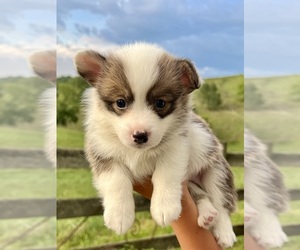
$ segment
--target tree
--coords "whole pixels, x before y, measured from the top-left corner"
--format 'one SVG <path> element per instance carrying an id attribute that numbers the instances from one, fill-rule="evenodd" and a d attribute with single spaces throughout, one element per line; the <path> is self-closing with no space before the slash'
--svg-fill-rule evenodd
<path id="1" fill-rule="evenodd" d="M 218 91 L 218 89 L 215 83 L 211 83 L 207 84 L 203 84 L 203 85 L 200 90 L 200 96 L 203 104 L 210 110 L 217 110 L 221 108 L 222 102 L 221 97 Z"/>
<path id="2" fill-rule="evenodd" d="M 253 110 L 261 108 L 264 104 L 264 101 L 262 96 L 260 92 L 259 93 L 256 87 L 253 83 L 248 83 L 246 84 L 245 85 L 245 96 L 244 105 L 244 109 L 249 110 Z"/>
<path id="3" fill-rule="evenodd" d="M 244 82 L 240 82 L 237 89 L 237 100 L 242 104 L 244 104 Z"/>
<path id="4" fill-rule="evenodd" d="M 82 78 L 78 77 L 73 78 L 67 77 L 69 78 L 65 77 L 57 80 L 57 86 L 57 124 L 65 126 L 71 123 L 75 123 L 78 121 L 80 113 L 81 96 L 84 91 L 88 86 L 88 85 Z"/>
<path id="5" fill-rule="evenodd" d="M 30 123 L 34 121 L 38 116 L 39 102 L 39 98 L 43 90 L 45 90 L 47 86 L 46 82 L 36 77 L 27 78 L 19 77 L 1 79 L 0 84 L 0 124 L 13 125 L 17 125 L 23 123 Z"/>

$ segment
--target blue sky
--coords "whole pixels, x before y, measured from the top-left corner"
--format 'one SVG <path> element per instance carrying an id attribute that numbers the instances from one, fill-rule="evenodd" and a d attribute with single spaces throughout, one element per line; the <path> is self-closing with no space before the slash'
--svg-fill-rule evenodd
<path id="1" fill-rule="evenodd" d="M 55 49 L 56 41 L 56 1 L 52 0 L 43 1 L 35 0 L 10 0 L 5 2 L 5 4 L 1 4 L 0 15 L 0 77 L 13 76 L 29 76 L 33 75 L 28 63 L 28 56 L 36 51 L 48 49 Z"/>
<path id="2" fill-rule="evenodd" d="M 300 1 L 296 0 L 283 1 L 279 0 L 201 0 L 96 0 L 92 1 L 82 0 L 55 0 L 41 1 L 37 0 L 11 0 L 0 6 L 0 77 L 11 75 L 22 75 L 27 76 L 32 74 L 27 62 L 28 57 L 33 51 L 58 48 L 58 75 L 76 75 L 72 60 L 76 51 L 83 49 L 95 49 L 99 51 L 105 51 L 119 45 L 139 40 L 157 43 L 175 55 L 189 58 L 194 61 L 199 71 L 203 77 L 211 77 L 238 74 L 245 72 L 246 77 L 257 76 L 299 74 L 300 64 L 299 36 L 300 18 L 298 11 L 300 7 Z"/>
<path id="3" fill-rule="evenodd" d="M 272 76 L 281 75 L 300 74 L 300 16 L 299 12 L 300 8 L 300 0 L 289 0 L 285 1 L 279 0 L 247 0 L 245 3 L 244 24 L 245 22 L 244 37 L 244 51 L 245 67 L 244 71 L 245 77 L 260 76 Z"/>
<path id="4" fill-rule="evenodd" d="M 158 44 L 177 56 L 190 58 L 196 65 L 199 71 L 204 77 L 230 75 L 243 73 L 243 1 L 239 0 L 192 1 L 176 0 L 154 0 L 150 1 L 130 0 L 124 0 L 112 1 L 108 0 L 92 1 L 76 0 L 68 1 L 58 0 L 58 53 L 59 57 L 58 74 L 66 73 L 73 74 L 73 65 L 70 61 L 70 56 L 79 49 L 92 48 L 100 51 L 104 51 L 115 46 L 136 41 L 144 41 Z"/>

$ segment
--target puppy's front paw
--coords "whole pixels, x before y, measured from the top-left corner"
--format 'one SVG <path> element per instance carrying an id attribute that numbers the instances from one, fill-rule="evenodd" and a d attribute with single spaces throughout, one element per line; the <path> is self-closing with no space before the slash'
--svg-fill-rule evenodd
<path id="1" fill-rule="evenodd" d="M 257 229 L 252 230 L 251 235 L 256 239 L 259 244 L 265 247 L 269 248 L 282 247 L 283 244 L 288 241 L 288 239 L 286 235 L 282 230 L 281 228 L 272 228 L 274 229 L 268 228 L 266 228 L 261 230 Z"/>
<path id="2" fill-rule="evenodd" d="M 213 206 L 210 201 L 204 200 L 203 200 L 197 205 L 199 214 L 198 219 L 198 225 L 203 228 L 208 229 L 212 226 L 215 218 L 217 217 L 218 213 L 216 209 Z"/>
<path id="3" fill-rule="evenodd" d="M 161 226 L 166 226 L 170 224 L 173 221 L 177 220 L 179 218 L 182 209 L 180 199 L 178 201 L 174 201 L 170 199 L 166 199 L 165 197 L 160 197 L 154 198 L 153 196 L 151 203 L 151 209 L 150 207 L 152 218 Z"/>
<path id="4" fill-rule="evenodd" d="M 215 227 L 213 230 L 213 234 L 215 237 L 219 245 L 224 248 L 228 248 L 233 246 L 234 242 L 236 242 L 236 236 L 231 227 L 230 228 L 222 227 L 224 228 L 219 227 Z"/>
<path id="5" fill-rule="evenodd" d="M 125 202 L 124 204 L 117 206 L 109 206 L 105 208 L 104 215 L 104 221 L 106 226 L 114 231 L 118 234 L 123 234 L 127 232 L 128 230 L 132 225 L 134 221 L 135 215 L 134 206 L 134 202 L 130 203 L 131 202 Z"/>

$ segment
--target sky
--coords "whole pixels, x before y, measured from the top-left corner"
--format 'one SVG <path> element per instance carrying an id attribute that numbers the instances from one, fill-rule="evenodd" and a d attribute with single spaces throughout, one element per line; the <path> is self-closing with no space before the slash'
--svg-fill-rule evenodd
<path id="1" fill-rule="evenodd" d="M 28 57 L 36 51 L 48 49 L 55 49 L 56 43 L 56 1 L 52 0 L 43 1 L 33 0 L 0 0 L 0 77 L 15 76 L 32 76 L 33 74 L 28 62 Z"/>
<path id="2" fill-rule="evenodd" d="M 205 76 L 215 76 L 243 74 L 243 1 L 239 0 L 208 0 L 204 1 L 188 0 L 153 0 L 149 1 L 131 0 L 124 0 L 112 1 L 108 0 L 92 1 L 76 0 L 66 1 L 58 0 L 58 7 L 58 74 L 63 74 L 62 70 L 73 74 L 74 68 L 70 56 L 80 49 L 91 48 L 103 52 L 117 46 L 137 41 L 143 41 L 157 44 L 178 57 L 184 57 L 192 60 L 201 74 Z"/>
<path id="3" fill-rule="evenodd" d="M 244 21 L 245 25 L 244 30 L 244 71 L 245 77 L 287 75 L 296 74 L 300 74 L 300 17 L 299 13 L 300 7 L 300 0 L 288 0 L 284 1 L 280 0 L 246 0 L 245 4 Z"/>
<path id="4" fill-rule="evenodd" d="M 35 51 L 56 48 L 58 57 L 57 72 L 58 76 L 67 75 L 76 75 L 73 63 L 73 57 L 78 50 L 87 49 L 94 49 L 103 53 L 117 46 L 137 41 L 144 41 L 158 44 L 176 56 L 189 58 L 193 61 L 202 77 L 218 77 L 245 73 L 248 76 L 286 75 L 298 73 L 300 64 L 298 47 L 300 41 L 299 36 L 300 16 L 297 12 L 300 8 L 300 1 L 296 0 L 281 1 L 277 0 L 204 0 L 200 1 L 194 0 L 96 0 L 92 1 L 80 0 L 49 0 L 45 1 L 33 0 L 12 0 L 1 3 L 0 18 L 0 77 L 12 75 L 33 75 L 28 63 L 28 56 Z"/>

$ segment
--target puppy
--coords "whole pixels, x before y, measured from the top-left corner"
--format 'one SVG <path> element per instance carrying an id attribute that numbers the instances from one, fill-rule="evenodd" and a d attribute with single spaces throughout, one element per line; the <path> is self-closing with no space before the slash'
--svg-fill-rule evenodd
<path id="1" fill-rule="evenodd" d="M 133 193 L 133 182 L 142 182 L 145 177 L 151 175 L 154 188 L 150 208 L 152 216 L 157 223 L 163 226 L 168 225 L 180 216 L 181 209 L 182 181 L 189 179 L 189 188 L 199 210 L 198 225 L 207 228 L 212 227 L 212 231 L 219 244 L 225 247 L 232 246 L 236 239 L 231 223 L 229 215 L 235 208 L 236 194 L 233 182 L 233 177 L 228 164 L 222 154 L 222 146 L 204 121 L 193 113 L 189 95 L 194 90 L 200 87 L 200 81 L 194 66 L 189 60 L 177 58 L 171 55 L 158 46 L 144 43 L 137 43 L 121 47 L 105 55 L 92 51 L 79 52 L 75 57 L 75 63 L 79 74 L 91 84 L 92 88 L 86 91 L 84 99 L 86 109 L 85 130 L 85 148 L 87 158 L 92 168 L 95 186 L 103 200 L 105 225 L 119 234 L 125 233 L 133 223 L 135 215 Z"/>
<path id="2" fill-rule="evenodd" d="M 288 207 L 289 196 L 283 182 L 283 177 L 275 163 L 268 157 L 265 145 L 259 141 L 256 137 L 247 130 L 245 130 L 244 140 L 245 142 L 245 150 L 244 154 L 245 158 L 245 175 L 244 179 L 245 195 L 245 230 L 249 232 L 257 241 L 261 245 L 265 247 L 280 247 L 287 241 L 287 237 L 281 227 L 278 217 L 278 213 L 285 211 Z"/>
<path id="3" fill-rule="evenodd" d="M 29 59 L 30 64 L 34 72 L 39 76 L 51 83 L 51 87 L 50 87 L 43 92 L 40 98 L 40 102 L 44 118 L 45 137 L 44 150 L 48 160 L 52 163 L 52 166 L 56 166 L 56 51 L 42 51 L 41 52 L 37 52 L 31 55 Z"/>

